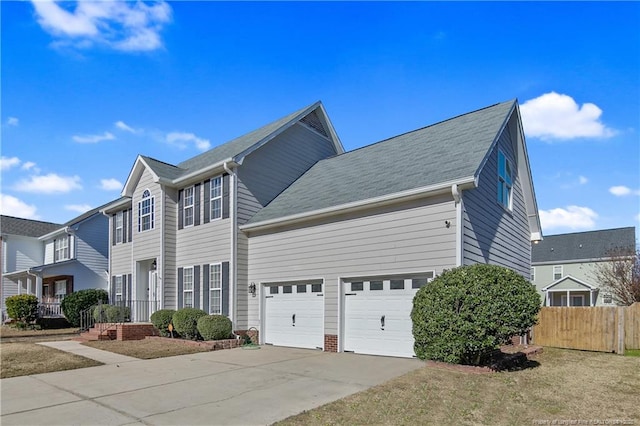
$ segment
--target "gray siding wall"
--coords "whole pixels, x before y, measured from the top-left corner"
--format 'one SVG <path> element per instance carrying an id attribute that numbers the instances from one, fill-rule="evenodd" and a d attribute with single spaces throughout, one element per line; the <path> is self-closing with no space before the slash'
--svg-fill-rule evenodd
<path id="1" fill-rule="evenodd" d="M 363 212 L 341 215 L 330 220 L 302 227 L 282 228 L 273 233 L 250 235 L 248 242 L 249 254 L 248 281 L 257 283 L 300 280 L 322 278 L 325 284 L 325 334 L 338 334 L 340 287 L 340 279 L 346 277 L 409 273 L 433 270 L 440 274 L 443 269 L 454 267 L 456 260 L 456 208 L 450 195 L 426 200 L 414 201 L 391 207 L 382 207 Z M 261 297 L 248 297 L 249 313 L 247 326 L 260 328 L 259 306 Z M 445 220 L 451 221 L 451 228 L 445 228 Z"/>
<path id="2" fill-rule="evenodd" d="M 463 191 L 463 265 L 479 263 L 495 264 L 509 268 L 529 279 L 531 258 L 530 233 L 522 188 L 521 178 L 518 174 L 518 158 L 515 148 L 516 142 L 515 113 L 497 143 L 480 174 L 478 188 Z M 507 211 L 497 202 L 498 163 L 498 147 L 513 164 L 512 211 Z"/>
<path id="3" fill-rule="evenodd" d="M 249 259 L 248 252 L 248 237 L 242 232 L 238 230 L 237 241 L 237 256 L 236 261 L 237 265 L 236 290 L 236 323 L 235 325 L 237 329 L 247 329 L 248 327 L 249 310 L 248 301 L 249 297 L 248 292 L 249 279 L 248 281 L 248 263 Z"/>
<path id="4" fill-rule="evenodd" d="M 301 124 L 295 124 L 262 147 L 246 157 L 242 165 L 238 170 L 238 175 L 240 182 L 238 186 L 238 225 L 243 224 L 263 206 L 267 204 L 319 160 L 336 154 L 335 148 L 331 141 Z"/>
<path id="5" fill-rule="evenodd" d="M 164 268 L 161 277 L 161 285 L 163 293 L 163 308 L 168 309 L 176 309 L 177 306 L 176 301 L 177 281 L 176 274 L 176 257 L 177 227 L 177 212 L 178 194 L 177 190 L 170 188 L 165 188 L 164 203 L 163 201 L 165 223 L 164 221 Z"/>
<path id="6" fill-rule="evenodd" d="M 6 263 L 3 265 L 5 270 L 2 272 L 10 272 L 24 270 L 34 266 L 38 266 L 44 264 L 43 251 L 43 243 L 35 238 L 10 235 L 6 237 L 6 251 L 4 254 Z"/>
<path id="7" fill-rule="evenodd" d="M 78 278 L 74 277 L 74 291 L 83 288 L 97 288 L 108 289 L 108 279 L 107 275 L 108 267 L 109 219 L 100 213 L 80 224 L 75 234 L 75 256 L 79 263 L 82 264 L 83 281 L 80 283 Z"/>
<path id="8" fill-rule="evenodd" d="M 558 263 L 539 265 L 533 265 L 535 269 L 535 276 L 533 282 L 542 297 L 544 298 L 543 288 L 546 287 L 555 281 L 553 273 L 553 265 L 559 265 L 563 266 L 563 277 L 569 275 L 593 286 L 600 287 L 601 285 L 596 278 L 596 269 L 599 262 L 578 262 L 566 263 L 558 262 Z M 600 289 L 597 295 L 596 306 L 611 306 L 614 304 L 605 304 L 603 300 L 603 295 L 608 292 Z M 572 285 L 572 288 L 580 288 L 576 285 Z M 561 288 L 562 284 L 558 287 L 553 287 L 557 289 Z M 587 302 L 590 299 L 586 298 Z"/>

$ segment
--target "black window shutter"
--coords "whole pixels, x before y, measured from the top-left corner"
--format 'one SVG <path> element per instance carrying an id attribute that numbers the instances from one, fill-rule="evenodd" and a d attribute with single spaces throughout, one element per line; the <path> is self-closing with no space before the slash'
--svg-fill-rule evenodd
<path id="1" fill-rule="evenodd" d="M 127 242 L 127 238 L 128 220 L 128 216 L 126 211 L 122 211 L 123 221 L 122 238 L 122 242 L 125 243 Z"/>
<path id="2" fill-rule="evenodd" d="M 73 277 L 69 277 L 66 282 L 66 294 L 69 294 L 73 293 Z"/>
<path id="3" fill-rule="evenodd" d="M 133 209 L 130 209 L 125 212 L 127 213 L 129 218 L 128 225 L 128 241 L 132 241 L 132 213 Z"/>
<path id="4" fill-rule="evenodd" d="M 201 185 L 202 184 L 198 183 L 194 185 L 194 226 L 196 226 L 200 225 L 200 206 L 201 204 L 200 201 Z"/>
<path id="5" fill-rule="evenodd" d="M 126 283 L 127 293 L 127 300 L 130 301 L 132 300 L 132 274 L 128 274 L 127 277 Z"/>
<path id="6" fill-rule="evenodd" d="M 229 218 L 230 205 L 229 207 L 230 200 L 229 202 L 230 196 L 229 198 L 230 188 L 229 190 L 230 184 L 230 177 L 227 173 L 223 175 L 222 190 L 222 219 Z"/>
<path id="7" fill-rule="evenodd" d="M 127 299 L 128 294 L 127 291 L 127 277 L 126 275 L 122 275 L 122 298 L 124 303 Z"/>
<path id="8" fill-rule="evenodd" d="M 179 190 L 178 193 L 179 198 L 178 207 L 178 229 L 183 229 L 183 214 L 184 202 L 183 198 L 184 190 Z"/>
<path id="9" fill-rule="evenodd" d="M 112 217 L 112 245 L 116 245 L 116 214 L 113 214 Z"/>
<path id="10" fill-rule="evenodd" d="M 114 303 L 116 298 L 115 297 L 115 284 L 116 278 L 117 277 L 113 276 L 111 278 L 111 286 L 110 297 L 110 303 Z"/>
<path id="11" fill-rule="evenodd" d="M 183 268 L 178 268 L 177 293 L 177 309 L 183 308 Z"/>
<path id="12" fill-rule="evenodd" d="M 209 301 L 210 297 L 209 296 L 210 286 L 209 279 L 210 271 L 209 269 L 210 265 L 205 263 L 202 267 L 203 273 L 203 300 L 202 309 L 208 314 L 210 311 L 209 305 Z"/>
<path id="13" fill-rule="evenodd" d="M 223 262 L 222 265 L 222 314 L 229 317 L 229 262 Z"/>
<path id="14" fill-rule="evenodd" d="M 193 307 L 195 308 L 199 308 L 200 304 L 199 305 L 200 299 L 199 301 L 200 289 L 200 267 L 201 266 L 198 265 L 194 266 L 193 279 Z"/>
<path id="15" fill-rule="evenodd" d="M 210 190 L 210 180 L 206 180 L 204 183 L 204 216 L 203 223 L 206 223 L 205 224 L 210 222 L 210 195 L 211 197 Z"/>

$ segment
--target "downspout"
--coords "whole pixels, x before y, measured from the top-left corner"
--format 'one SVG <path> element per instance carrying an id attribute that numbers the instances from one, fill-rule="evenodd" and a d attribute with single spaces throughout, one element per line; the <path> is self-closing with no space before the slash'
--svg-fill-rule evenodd
<path id="1" fill-rule="evenodd" d="M 463 223 L 462 212 L 463 214 L 462 205 L 462 195 L 460 190 L 458 184 L 454 184 L 450 187 L 456 208 L 456 266 L 462 266 L 463 260 Z"/>
<path id="2" fill-rule="evenodd" d="M 229 168 L 226 160 L 223 164 L 224 170 L 230 175 L 229 194 L 229 209 L 231 221 L 230 232 L 230 246 L 231 244 L 230 260 L 231 264 L 229 270 L 229 288 L 229 302 L 230 306 L 229 313 L 230 319 L 235 329 L 238 325 L 235 323 L 236 313 L 236 291 L 237 284 L 236 280 L 237 274 L 237 225 L 236 202 L 236 180 L 237 176 L 233 170 Z"/>

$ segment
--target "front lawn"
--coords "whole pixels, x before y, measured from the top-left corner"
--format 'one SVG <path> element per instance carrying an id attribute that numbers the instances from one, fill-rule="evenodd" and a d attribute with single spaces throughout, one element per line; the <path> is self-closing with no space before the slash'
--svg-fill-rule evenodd
<path id="1" fill-rule="evenodd" d="M 78 328 L 47 329 L 22 329 L 5 325 L 1 325 L 0 328 L 0 337 L 4 338 L 23 337 L 29 337 L 52 336 L 60 335 L 77 334 Z"/>
<path id="2" fill-rule="evenodd" d="M 637 400 L 640 387 L 640 359 L 610 354 L 545 348 L 544 353 L 536 357 L 540 366 L 519 371 L 483 374 L 472 374 L 426 367 L 376 387 L 282 421 L 278 425 L 379 424 L 399 425 L 458 424 L 512 425 L 553 424 L 553 420 L 594 421 L 628 421 L 640 422 L 640 405 Z"/>
<path id="3" fill-rule="evenodd" d="M 102 363 L 73 354 L 65 352 L 52 348 L 32 343 L 2 343 L 0 346 L 0 378 L 6 378 L 36 374 L 81 368 L 102 365 Z"/>
<path id="4" fill-rule="evenodd" d="M 107 351 L 142 359 L 150 359 L 173 356 L 191 354 L 201 352 L 207 352 L 209 349 L 198 347 L 189 346 L 178 342 L 174 343 L 153 339 L 146 339 L 142 340 L 120 341 L 115 340 L 107 341 L 93 341 L 82 343 L 88 346 Z"/>

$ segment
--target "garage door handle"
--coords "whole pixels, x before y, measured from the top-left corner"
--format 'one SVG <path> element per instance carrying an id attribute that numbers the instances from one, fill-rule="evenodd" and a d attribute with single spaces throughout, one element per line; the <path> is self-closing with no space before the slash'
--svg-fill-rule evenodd
<path id="1" fill-rule="evenodd" d="M 292 326 L 296 327 L 295 326 L 295 316 L 297 315 L 293 314 L 292 317 Z"/>
<path id="2" fill-rule="evenodd" d="M 381 330 L 384 330 L 385 324 L 385 315 L 382 315 L 380 320 L 381 322 Z"/>

